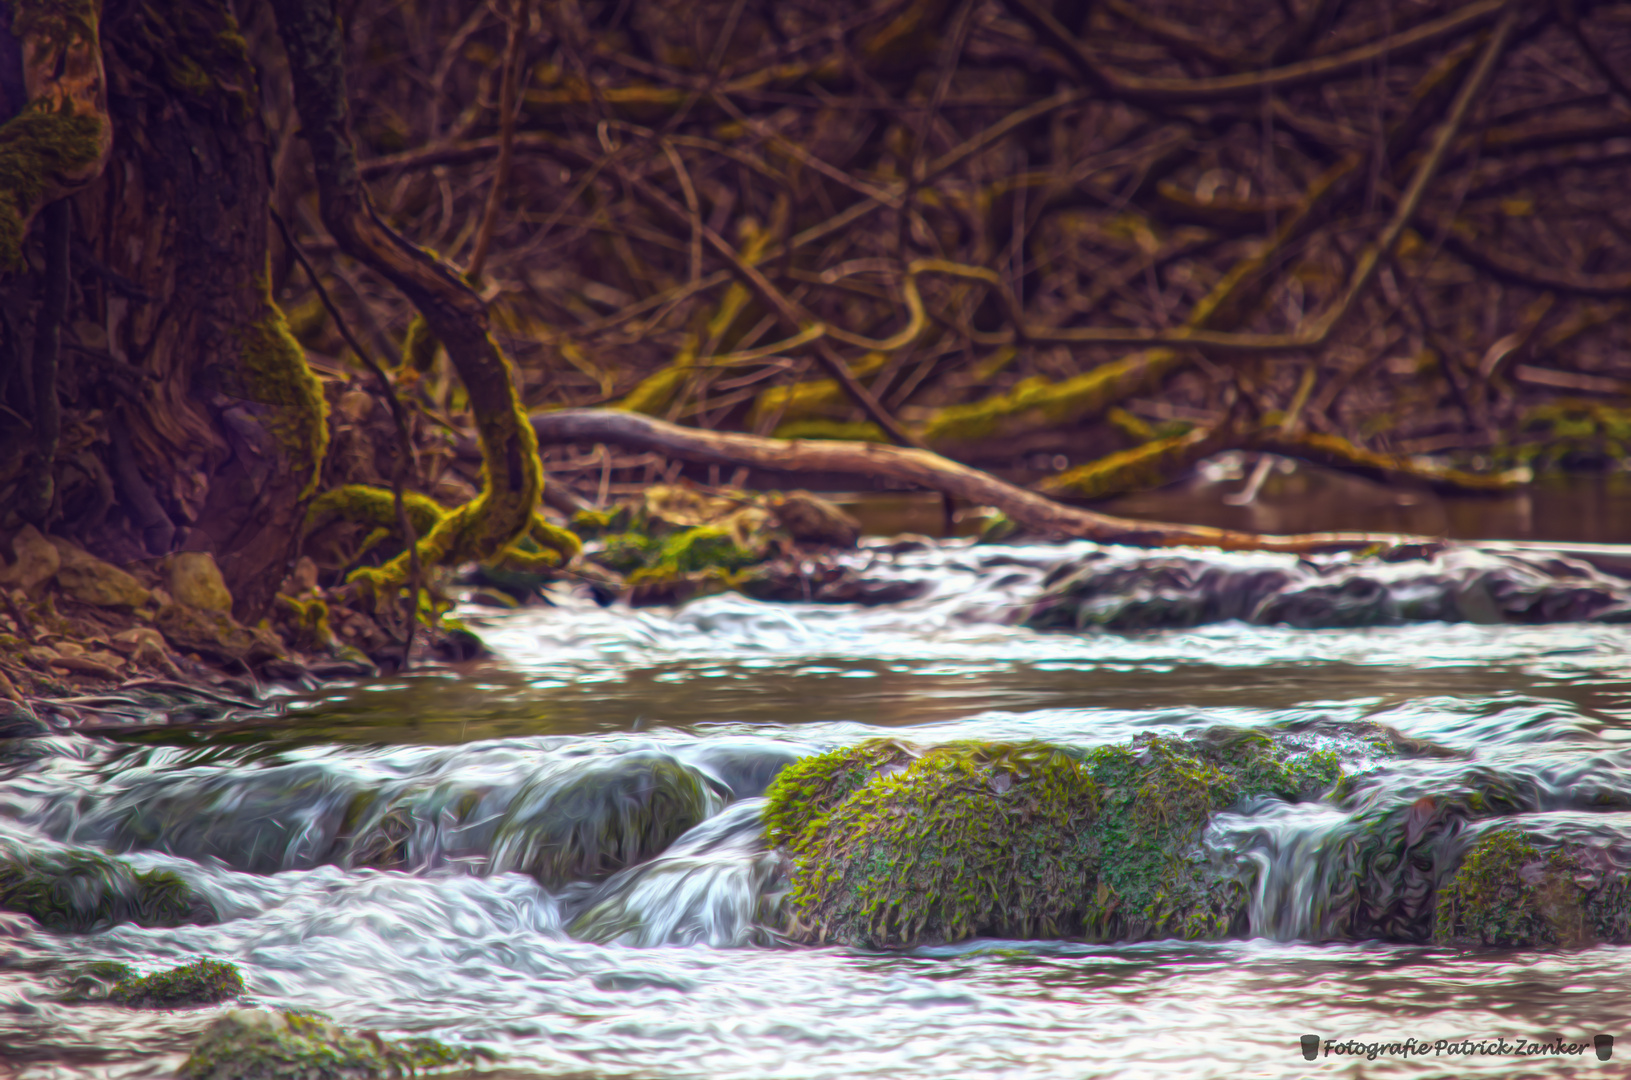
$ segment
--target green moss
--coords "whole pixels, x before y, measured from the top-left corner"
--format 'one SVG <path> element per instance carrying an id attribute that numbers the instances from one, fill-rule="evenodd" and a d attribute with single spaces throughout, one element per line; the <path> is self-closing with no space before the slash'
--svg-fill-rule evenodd
<path id="1" fill-rule="evenodd" d="M 572 530 L 581 537 L 597 538 L 613 531 L 613 522 L 616 515 L 613 511 L 585 508 L 575 512 L 571 521 Z"/>
<path id="2" fill-rule="evenodd" d="M 317 497 L 308 508 L 304 525 L 305 533 L 309 535 L 338 522 L 345 522 L 387 530 L 392 535 L 396 534 L 398 526 L 394 493 L 389 489 L 367 485 L 351 484 L 332 489 Z M 432 499 L 417 492 L 405 491 L 403 495 L 404 507 L 416 533 L 423 536 L 442 520 L 447 511 Z"/>
<path id="3" fill-rule="evenodd" d="M 1082 758 L 1043 744 L 955 744 L 921 753 L 893 741 L 877 740 L 803 760 L 785 769 L 767 791 L 766 840 L 794 857 L 793 934 L 808 939 L 890 946 L 984 934 L 1015 936 L 1083 935 L 1100 941 L 1156 937 L 1217 938 L 1244 930 L 1246 898 L 1237 874 L 1210 867 L 1202 857 L 1201 836 L 1214 813 L 1254 797 L 1303 800 L 1339 790 L 1344 774 L 1334 753 L 1298 751 L 1259 733 L 1221 728 L 1196 741 L 1144 737 L 1129 745 L 1101 747 Z"/>
<path id="4" fill-rule="evenodd" d="M 791 440 L 795 439 L 826 440 L 889 443 L 890 439 L 874 421 L 847 421 L 813 418 L 785 422 L 777 426 L 773 433 L 774 438 Z"/>
<path id="5" fill-rule="evenodd" d="M 16 269 L 22 265 L 22 245 L 29 221 L 44 201 L 56 180 L 82 173 L 102 157 L 104 124 L 96 115 L 76 115 L 67 101 L 58 111 L 42 100 L 35 100 L 0 128 L 0 270 Z"/>
<path id="6" fill-rule="evenodd" d="M 1184 435 L 1155 440 L 1064 471 L 1041 482 L 1038 489 L 1051 494 L 1061 494 L 1087 498 L 1101 498 L 1123 493 L 1159 487 L 1175 480 L 1189 467 L 1211 452 L 1215 445 L 1208 430 L 1197 430 Z"/>
<path id="7" fill-rule="evenodd" d="M 1547 403 L 1527 410 L 1519 420 L 1517 443 L 1504 443 L 1496 449 L 1496 458 L 1504 464 L 1532 465 L 1536 469 L 1588 468 L 1610 466 L 1631 456 L 1631 410 L 1599 402 L 1566 399 Z"/>
<path id="8" fill-rule="evenodd" d="M 918 756 L 915 750 L 893 739 L 875 739 L 859 744 L 800 759 L 780 771 L 764 793 L 768 803 L 764 815 L 767 842 L 772 846 L 798 850 L 802 837 L 834 807 L 882 771 L 902 769 Z"/>
<path id="9" fill-rule="evenodd" d="M 245 984 L 239 969 L 231 964 L 201 957 L 193 963 L 142 977 L 127 977 L 116 984 L 109 995 L 109 1000 L 133 1008 L 169 1008 L 217 1004 L 239 996 L 244 992 Z"/>
<path id="10" fill-rule="evenodd" d="M 319 598 L 303 600 L 280 594 L 274 599 L 284 637 L 292 647 L 300 651 L 315 652 L 327 651 L 336 644 L 329 620 L 329 612 L 326 602 Z"/>
<path id="11" fill-rule="evenodd" d="M 1096 415 L 1181 366 L 1181 357 L 1173 350 L 1155 349 L 1112 362 L 1058 383 L 1037 376 L 1022 380 L 1009 390 L 974 403 L 946 407 L 934 415 L 921 429 L 922 438 L 932 446 L 1015 436 L 1042 429 L 1058 427 Z"/>
<path id="12" fill-rule="evenodd" d="M 263 313 L 255 321 L 234 330 L 239 355 L 236 370 L 223 375 L 221 389 L 230 394 L 274 408 L 275 412 L 266 425 L 282 449 L 292 474 L 303 481 L 299 498 L 308 498 L 318 486 L 328 441 L 327 403 L 320 383 L 306 363 L 304 353 L 290 331 L 282 313 L 270 297 L 267 276 L 259 280 Z"/>
<path id="13" fill-rule="evenodd" d="M 627 574 L 647 566 L 654 562 L 661 546 L 659 541 L 645 533 L 637 532 L 622 532 L 609 534 L 602 539 L 601 549 L 594 557 L 596 562 L 621 574 Z"/>
<path id="14" fill-rule="evenodd" d="M 783 426 L 810 420 L 840 420 L 855 408 L 854 402 L 836 379 L 819 379 L 769 387 L 758 395 L 745 423 L 747 429 L 756 430 L 762 422 L 777 418 Z M 879 371 L 888 362 L 888 354 L 870 351 L 849 364 L 850 372 L 857 377 L 866 377 Z M 781 436 L 777 437 L 834 437 L 830 436 Z"/>
<path id="15" fill-rule="evenodd" d="M 135 871 L 125 861 L 82 850 L 67 850 L 45 853 L 0 850 L 0 909 L 27 914 L 51 931 L 88 932 L 127 922 L 158 928 L 216 921 L 213 910 L 179 877 L 170 871 Z"/>
<path id="16" fill-rule="evenodd" d="M 737 569 L 757 563 L 764 555 L 742 546 L 739 536 L 731 529 L 716 525 L 703 525 L 677 533 L 663 540 L 657 552 L 657 565 L 670 567 L 682 573 L 712 568 Z"/>
<path id="17" fill-rule="evenodd" d="M 208 1027 L 177 1074 L 181 1080 L 352 1080 L 423 1075 L 458 1066 L 469 1066 L 488 1055 L 479 1050 L 451 1047 L 431 1039 L 384 1040 L 370 1032 L 355 1033 L 338 1028 L 320 1016 L 284 1011 L 234 1010 Z"/>
<path id="18" fill-rule="evenodd" d="M 422 315 L 416 315 L 410 323 L 403 345 L 403 364 L 422 374 L 429 372 L 434 363 L 441 343 L 430 330 Z"/>
<path id="19" fill-rule="evenodd" d="M 1580 889 L 1574 884 L 1571 860 L 1561 851 L 1542 853 L 1517 829 L 1492 830 L 1468 851 L 1454 877 L 1439 891 L 1433 939 L 1439 944 L 1509 947 L 1537 947 L 1579 944 L 1586 936 L 1586 914 Z"/>
<path id="20" fill-rule="evenodd" d="M 1015 937 L 1062 936 L 1079 930 L 1097 862 L 1096 842 L 1091 826 L 1098 810 L 1099 790 L 1080 762 L 1045 744 L 954 745 L 931 750 L 899 772 L 876 775 L 832 808 L 800 843 L 791 898 L 806 937 L 874 946 L 899 946 L 925 941 L 955 941 L 979 934 Z"/>

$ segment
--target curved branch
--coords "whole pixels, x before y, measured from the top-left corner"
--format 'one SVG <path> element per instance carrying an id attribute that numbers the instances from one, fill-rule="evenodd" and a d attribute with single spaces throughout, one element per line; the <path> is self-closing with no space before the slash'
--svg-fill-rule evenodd
<path id="1" fill-rule="evenodd" d="M 313 155 L 323 220 L 341 250 L 393 283 L 418 308 L 431 332 L 441 341 L 466 388 L 482 446 L 484 483 L 480 496 L 449 514 L 421 543 L 417 556 L 430 563 L 493 557 L 529 528 L 545 482 L 535 438 L 520 406 L 510 363 L 491 336 L 485 303 L 450 267 L 401 237 L 377 216 L 363 187 L 350 134 L 339 26 L 326 0 L 272 0 L 279 31 L 288 54 L 297 108 Z M 408 573 L 405 555 L 384 569 L 387 583 L 400 583 Z"/>

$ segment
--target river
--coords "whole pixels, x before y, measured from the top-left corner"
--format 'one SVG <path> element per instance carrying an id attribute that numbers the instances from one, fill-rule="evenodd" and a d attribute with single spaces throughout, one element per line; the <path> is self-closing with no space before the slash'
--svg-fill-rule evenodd
<path id="1" fill-rule="evenodd" d="M 122 960 L 145 972 L 206 955 L 240 965 L 255 1003 L 322 1010 L 342 1024 L 490 1048 L 492 1077 L 851 1078 L 1624 1075 L 1594 1056 L 1342 1054 L 1303 1061 L 1299 1036 L 1372 1043 L 1622 1037 L 1631 1056 L 1631 948 L 1603 944 L 1575 951 L 1457 951 L 1420 944 L 1333 940 L 1321 931 L 1316 849 L 1363 805 L 1407 799 L 1474 766 L 1542 792 L 1528 825 L 1631 837 L 1631 797 L 1576 798 L 1583 786 L 1631 792 L 1631 626 L 1580 623 L 1534 626 L 1429 623 L 1332 631 L 1224 623 L 1134 634 L 1042 632 L 1012 624 L 1049 568 L 1086 546 L 944 543 L 871 549 L 875 572 L 924 583 L 921 597 L 875 608 L 773 604 L 725 594 L 671 609 L 604 608 L 563 588 L 550 606 L 467 613 L 496 656 L 468 668 L 279 697 L 261 714 L 218 725 L 135 725 L 107 736 L 61 735 L 12 745 L 0 759 L 0 849 L 48 851 L 65 844 L 124 854 L 136 869 L 170 868 L 210 901 L 219 921 L 164 929 L 124 924 L 85 935 L 47 931 L 23 916 L 0 913 L 0 1074 L 30 1079 L 170 1076 L 216 1008 L 157 1013 L 62 1001 L 60 972 L 84 960 Z M 1215 819 L 1206 842 L 1252 868 L 1251 936 L 1237 942 L 1105 944 L 976 940 L 898 953 L 780 945 L 756 923 L 778 866 L 761 844 L 758 791 L 783 762 L 887 732 L 925 745 L 957 739 L 1039 738 L 1076 749 L 1221 726 L 1318 732 L 1365 719 L 1455 753 L 1425 760 L 1351 757 L 1359 793 L 1346 801 L 1242 806 Z M 531 838 L 566 814 L 588 778 L 651 761 L 676 762 L 711 779 L 699 821 L 651 859 L 606 881 L 542 884 L 524 868 Z"/>

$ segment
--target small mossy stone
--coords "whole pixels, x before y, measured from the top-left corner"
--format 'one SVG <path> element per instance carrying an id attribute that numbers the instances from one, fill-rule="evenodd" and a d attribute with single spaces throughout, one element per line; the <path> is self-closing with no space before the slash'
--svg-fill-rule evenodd
<path id="1" fill-rule="evenodd" d="M 1518 829 L 1498 829 L 1487 834 L 1466 853 L 1458 871 L 1439 891 L 1434 932 L 1435 943 L 1448 945 L 1506 947 L 1550 947 L 1582 945 L 1589 938 L 1583 894 L 1574 881 L 1575 869 L 1565 851 L 1542 852 Z"/>
<path id="2" fill-rule="evenodd" d="M 149 928 L 213 923 L 217 917 L 210 905 L 173 872 L 158 870 L 137 872 L 125 861 L 91 852 L 71 849 L 44 853 L 0 849 L 0 909 L 28 914 L 47 929 L 60 932 L 91 932 L 130 921 Z"/>
<path id="3" fill-rule="evenodd" d="M 231 615 L 232 597 L 212 554 L 200 551 L 185 551 L 171 556 L 168 575 L 168 586 L 170 594 L 177 602 L 199 610 Z"/>
<path id="4" fill-rule="evenodd" d="M 241 972 L 232 964 L 200 957 L 192 963 L 143 977 L 126 977 L 114 985 L 108 996 L 109 1001 L 133 1008 L 175 1008 L 218 1004 L 242 995 L 245 987 Z"/>
<path id="5" fill-rule="evenodd" d="M 232 1010 L 207 1027 L 177 1074 L 178 1080 L 372 1080 L 429 1074 L 456 1066 L 475 1064 L 484 1054 L 475 1050 L 451 1047 L 428 1038 L 390 1042 L 368 1032 L 349 1032 L 318 1016 L 292 1012 L 253 1009 Z"/>
<path id="6" fill-rule="evenodd" d="M 74 599 L 93 606 L 135 608 L 147 603 L 152 595 L 133 576 L 60 538 L 51 538 L 61 560 L 55 579 L 63 592 Z"/>

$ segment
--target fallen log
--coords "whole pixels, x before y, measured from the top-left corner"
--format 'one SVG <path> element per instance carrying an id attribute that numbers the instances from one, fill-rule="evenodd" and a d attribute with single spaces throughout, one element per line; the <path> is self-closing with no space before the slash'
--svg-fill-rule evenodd
<path id="1" fill-rule="evenodd" d="M 829 440 L 784 440 L 687 428 L 632 412 L 604 408 L 533 412 L 530 418 L 540 444 L 605 443 L 652 451 L 692 463 L 742 466 L 789 472 L 841 473 L 869 477 L 885 477 L 997 509 L 1025 530 L 1049 536 L 1145 547 L 1191 546 L 1307 554 L 1378 549 L 1417 548 L 1424 556 L 1444 546 L 1435 538 L 1375 533 L 1259 534 L 1201 526 L 1138 521 L 1071 507 L 925 450 L 872 443 Z"/>

